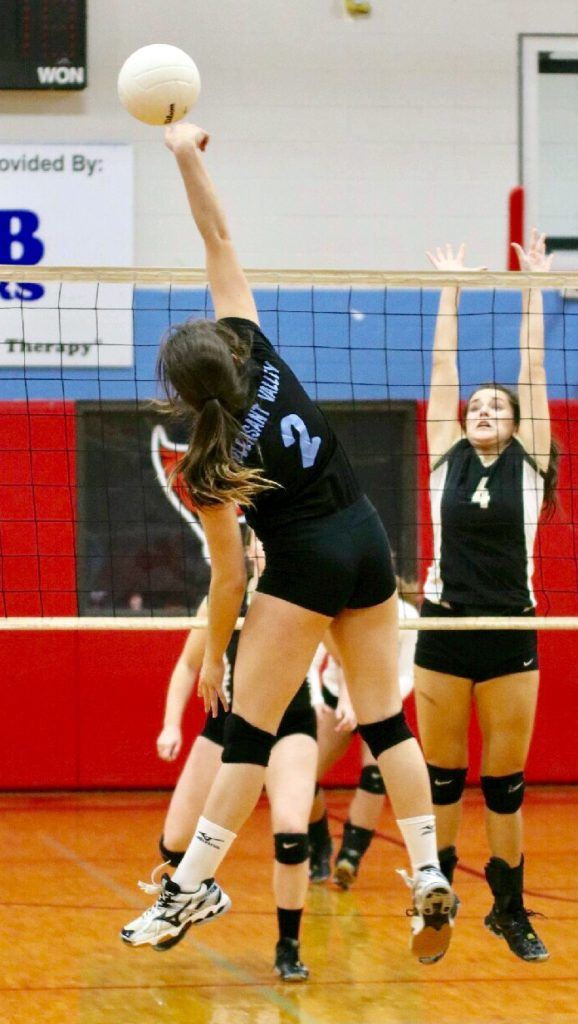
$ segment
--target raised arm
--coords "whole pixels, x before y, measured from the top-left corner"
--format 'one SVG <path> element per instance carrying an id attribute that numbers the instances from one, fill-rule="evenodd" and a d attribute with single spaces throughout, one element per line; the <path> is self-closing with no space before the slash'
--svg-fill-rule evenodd
<path id="1" fill-rule="evenodd" d="M 224 672 L 223 658 L 235 627 L 247 584 L 247 577 L 243 544 L 235 506 L 231 504 L 199 512 L 211 556 L 211 577 L 208 598 L 208 627 L 205 652 L 199 678 L 198 693 L 203 698 L 206 712 L 210 709 L 216 716 L 219 699 L 225 708 L 227 704 L 222 688 Z"/>
<path id="2" fill-rule="evenodd" d="M 520 331 L 520 370 L 518 382 L 518 391 L 520 406 L 520 424 L 517 436 L 526 450 L 533 456 L 540 470 L 547 472 L 550 455 L 551 430 L 544 359 L 544 323 L 542 291 L 536 287 L 522 291 L 522 313 Z M 527 251 L 514 243 L 521 270 L 535 272 L 546 272 L 550 269 L 553 255 L 546 255 L 545 236 L 533 228 L 529 247 Z"/>
<path id="3" fill-rule="evenodd" d="M 162 759 L 172 761 L 178 756 L 182 745 L 182 718 L 191 696 L 197 675 L 202 665 L 206 642 L 206 630 L 194 628 L 189 634 L 171 676 L 166 696 L 163 727 L 157 739 L 157 753 Z M 201 617 L 206 615 L 206 598 L 196 612 Z"/>
<path id="4" fill-rule="evenodd" d="M 217 319 L 230 316 L 248 319 L 258 324 L 258 316 L 252 292 L 237 257 L 229 232 L 225 215 L 214 187 L 204 165 L 202 154 L 209 143 L 209 135 L 197 126 L 180 122 L 165 129 L 165 141 L 168 148 L 174 153 L 185 187 L 192 214 L 205 246 L 207 273 Z"/>
<path id="5" fill-rule="evenodd" d="M 444 287 L 441 291 L 434 338 L 431 379 L 427 413 L 427 435 L 430 466 L 434 465 L 461 437 L 459 421 L 459 381 L 457 361 L 459 288 L 455 287 Z M 486 268 L 466 268 L 463 262 L 465 246 L 461 244 L 455 256 L 451 245 L 447 244 L 444 251 L 438 247 L 434 253 L 428 251 L 427 256 L 437 271 L 450 271 L 481 270 Z"/>

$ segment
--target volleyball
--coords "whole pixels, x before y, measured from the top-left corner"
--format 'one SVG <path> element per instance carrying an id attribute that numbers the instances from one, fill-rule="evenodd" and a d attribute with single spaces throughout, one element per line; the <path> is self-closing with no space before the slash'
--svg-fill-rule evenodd
<path id="1" fill-rule="evenodd" d="M 153 44 L 138 49 L 129 56 L 121 68 L 118 78 L 118 93 L 121 103 L 132 116 L 145 123 L 153 125 L 165 125 L 181 120 L 195 103 L 200 91 L 200 76 L 196 65 L 190 56 L 178 47 L 165 44 Z"/>

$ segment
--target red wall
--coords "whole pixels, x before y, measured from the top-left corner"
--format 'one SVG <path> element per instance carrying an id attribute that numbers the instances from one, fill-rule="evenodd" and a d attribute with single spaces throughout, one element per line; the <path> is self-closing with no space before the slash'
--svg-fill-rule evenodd
<path id="1" fill-rule="evenodd" d="M 0 402 L 0 575 L 0 614 L 9 616 L 32 615 L 75 615 L 77 610 L 75 546 L 74 542 L 76 495 L 76 437 L 74 404 L 63 402 Z"/>
<path id="2" fill-rule="evenodd" d="M 0 788 L 20 789 L 35 788 L 170 787 L 183 761 L 168 766 L 156 758 L 155 739 L 160 727 L 165 686 L 185 634 L 175 632 L 101 633 L 13 633 L 0 631 L 0 663 L 2 667 L 2 714 L 0 718 Z M 2 615 L 76 614 L 74 540 L 75 480 L 75 438 L 74 407 L 68 403 L 0 404 L 3 428 L 0 439 L 0 554 Z M 542 683 L 538 720 L 527 775 L 533 781 L 578 782 L 578 747 L 575 742 L 576 696 L 573 676 L 578 659 L 578 636 L 574 633 L 542 633 L 540 640 Z M 578 507 L 578 403 L 552 403 L 557 435 L 563 447 L 560 486 L 562 508 L 552 523 L 541 528 L 536 579 L 538 589 L 547 591 L 548 598 L 541 597 L 539 610 L 555 614 L 578 614 L 576 567 Z M 420 456 L 420 564 L 423 574 L 431 553 L 426 462 Z M 350 783 L 356 778 L 355 756 L 351 755 L 332 773 L 331 782 Z M 202 717 L 199 701 L 192 702 L 187 725 L 189 737 L 194 736 Z M 475 726 L 472 735 L 472 778 L 476 777 L 479 743 Z M 425 443 L 422 407 L 419 434 L 423 452 Z"/>

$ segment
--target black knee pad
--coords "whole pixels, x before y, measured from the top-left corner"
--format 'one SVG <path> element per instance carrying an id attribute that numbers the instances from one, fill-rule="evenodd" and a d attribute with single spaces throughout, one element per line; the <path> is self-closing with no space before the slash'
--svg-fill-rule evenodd
<path id="1" fill-rule="evenodd" d="M 449 805 L 457 802 L 461 799 L 465 785 L 467 773 L 467 768 L 442 768 L 428 763 L 427 768 L 429 773 L 433 804 L 438 806 Z"/>
<path id="2" fill-rule="evenodd" d="M 386 750 L 407 740 L 412 739 L 413 735 L 407 724 L 403 710 L 397 714 L 386 719 L 376 722 L 359 726 L 359 732 L 362 738 L 366 743 L 375 759 Z"/>
<path id="3" fill-rule="evenodd" d="M 307 834 L 294 833 L 278 833 L 274 835 L 275 859 L 278 863 L 288 865 L 296 865 L 305 862 L 309 856 L 309 843 Z"/>
<path id="4" fill-rule="evenodd" d="M 523 802 L 525 783 L 523 771 L 504 776 L 481 776 L 480 782 L 485 802 L 488 809 L 499 814 L 512 814 L 519 810 Z"/>
<path id="5" fill-rule="evenodd" d="M 224 747 L 222 757 L 222 763 L 245 763 L 258 765 L 266 767 L 269 761 L 271 750 L 276 738 L 275 736 L 250 724 L 240 716 L 230 712 L 227 718 L 224 731 Z"/>
<path id="6" fill-rule="evenodd" d="M 373 795 L 385 795 L 386 789 L 380 772 L 378 767 L 373 765 L 368 765 L 362 768 L 357 788 Z"/>
<path id="7" fill-rule="evenodd" d="M 159 849 L 164 861 L 169 863 L 173 867 L 178 867 L 184 856 L 184 851 L 180 852 L 171 850 L 164 844 L 164 835 L 161 835 L 159 842 Z"/>

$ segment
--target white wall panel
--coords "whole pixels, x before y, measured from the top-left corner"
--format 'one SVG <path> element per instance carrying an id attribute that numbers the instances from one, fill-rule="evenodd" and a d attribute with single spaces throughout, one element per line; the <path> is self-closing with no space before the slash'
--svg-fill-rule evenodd
<path id="1" fill-rule="evenodd" d="M 224 196 L 241 255 L 248 264 L 261 266 L 381 268 L 424 267 L 423 248 L 442 240 L 466 238 L 477 261 L 504 267 L 507 191 L 517 183 L 517 39 L 519 33 L 578 33 L 578 5 L 575 0 L 413 0 L 400 4 L 374 0 L 372 17 L 356 21 L 340 16 L 341 0 L 163 0 L 89 0 L 89 88 L 77 94 L 0 93 L 0 137 L 5 141 L 132 142 L 135 148 L 136 260 L 138 264 L 183 265 L 202 262 L 202 252 L 188 222 L 186 204 L 171 158 L 162 145 L 161 132 L 132 121 L 116 101 L 116 74 L 125 57 L 139 46 L 162 40 L 189 49 L 201 68 L 203 88 L 196 116 L 214 134 L 209 166 Z M 565 142 L 552 126 L 552 143 Z"/>

